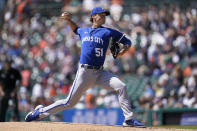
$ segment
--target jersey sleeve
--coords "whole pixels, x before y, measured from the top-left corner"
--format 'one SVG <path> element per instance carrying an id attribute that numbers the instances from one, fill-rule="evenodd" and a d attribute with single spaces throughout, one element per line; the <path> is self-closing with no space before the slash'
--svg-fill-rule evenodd
<path id="1" fill-rule="evenodd" d="M 126 35 L 116 30 L 112 29 L 111 32 L 112 37 L 117 41 L 115 42 L 121 43 L 125 45 L 130 45 L 131 47 L 132 42 L 131 44 L 131 40 L 126 37 Z"/>
<path id="2" fill-rule="evenodd" d="M 74 30 L 74 32 L 76 35 L 80 35 L 80 31 L 81 29 L 82 28 L 78 27 Z"/>

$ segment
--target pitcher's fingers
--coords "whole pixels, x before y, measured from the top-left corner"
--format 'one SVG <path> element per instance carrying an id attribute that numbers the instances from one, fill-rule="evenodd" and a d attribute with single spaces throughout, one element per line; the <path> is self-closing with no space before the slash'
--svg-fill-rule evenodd
<path id="1" fill-rule="evenodd" d="M 68 12 L 63 12 L 61 16 L 70 16 L 70 13 Z"/>

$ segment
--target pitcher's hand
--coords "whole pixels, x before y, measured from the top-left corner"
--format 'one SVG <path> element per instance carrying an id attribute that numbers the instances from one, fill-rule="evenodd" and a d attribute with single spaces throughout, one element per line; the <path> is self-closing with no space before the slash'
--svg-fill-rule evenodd
<path id="1" fill-rule="evenodd" d="M 63 12 L 60 17 L 60 18 L 65 20 L 68 21 L 71 19 L 71 14 L 67 12 Z"/>

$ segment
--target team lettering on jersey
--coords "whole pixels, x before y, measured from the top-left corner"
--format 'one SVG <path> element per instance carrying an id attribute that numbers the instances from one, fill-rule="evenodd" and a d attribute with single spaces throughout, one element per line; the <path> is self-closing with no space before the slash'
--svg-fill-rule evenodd
<path id="1" fill-rule="evenodd" d="M 103 40 L 101 38 L 92 36 L 87 36 L 82 39 L 82 43 L 86 41 L 93 42 L 95 42 L 103 45 Z"/>

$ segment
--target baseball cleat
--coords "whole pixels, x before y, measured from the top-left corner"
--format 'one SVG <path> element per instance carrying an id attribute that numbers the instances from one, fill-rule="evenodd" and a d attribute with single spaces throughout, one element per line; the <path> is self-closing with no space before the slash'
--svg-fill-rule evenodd
<path id="1" fill-rule="evenodd" d="M 146 126 L 142 124 L 142 123 L 138 121 L 134 118 L 132 118 L 132 119 L 124 121 L 123 126 L 126 127 L 133 127 L 142 128 L 146 128 Z"/>
<path id="2" fill-rule="evenodd" d="M 45 106 L 41 105 L 38 105 L 35 109 L 35 110 L 28 113 L 25 118 L 25 121 L 28 122 L 39 119 L 39 113 L 40 115 L 39 109 L 43 108 Z"/>

